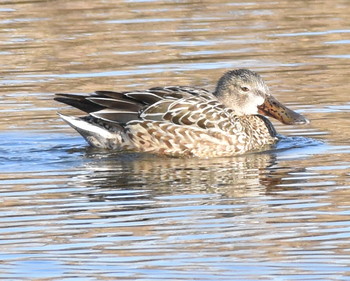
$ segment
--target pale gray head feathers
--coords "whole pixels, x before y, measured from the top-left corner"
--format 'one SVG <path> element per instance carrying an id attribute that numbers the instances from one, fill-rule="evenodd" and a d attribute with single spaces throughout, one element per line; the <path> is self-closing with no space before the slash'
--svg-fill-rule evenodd
<path id="1" fill-rule="evenodd" d="M 270 95 L 268 87 L 262 79 L 260 75 L 252 71 L 245 69 L 239 69 L 235 70 L 229 71 L 222 76 L 218 82 L 214 93 L 221 102 L 226 106 L 234 110 L 237 115 L 249 115 L 258 113 L 258 106 L 264 102 L 266 96 Z"/>

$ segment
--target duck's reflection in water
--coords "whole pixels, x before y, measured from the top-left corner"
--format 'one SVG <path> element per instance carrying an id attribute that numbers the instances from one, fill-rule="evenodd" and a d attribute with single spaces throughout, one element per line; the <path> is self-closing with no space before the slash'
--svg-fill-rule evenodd
<path id="1" fill-rule="evenodd" d="M 280 181 L 291 172 L 299 170 L 304 168 L 280 167 L 275 154 L 270 152 L 250 154 L 238 157 L 205 159 L 192 159 L 162 158 L 149 155 L 108 153 L 102 151 L 91 149 L 86 152 L 86 157 L 91 159 L 83 167 L 87 172 L 75 179 L 74 183 L 99 190 L 98 200 L 111 200 L 121 198 L 125 201 L 128 196 L 121 196 L 120 192 L 133 194 L 137 191 L 143 192 L 148 197 L 168 195 L 201 194 L 216 194 L 228 198 L 253 196 L 277 189 Z M 108 190 L 108 195 L 103 193 Z M 135 197 L 130 195 L 130 199 Z M 112 195 L 115 190 L 115 196 Z"/>

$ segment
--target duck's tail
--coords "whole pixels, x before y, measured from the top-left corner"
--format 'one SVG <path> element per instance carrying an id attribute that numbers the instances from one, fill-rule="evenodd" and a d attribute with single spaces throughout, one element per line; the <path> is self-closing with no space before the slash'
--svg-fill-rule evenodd
<path id="1" fill-rule="evenodd" d="M 91 146 L 100 148 L 118 150 L 123 150 L 127 144 L 125 140 L 125 135 L 124 128 L 121 126 L 116 124 L 116 125 L 112 127 L 104 124 L 99 124 L 94 120 L 88 116 L 86 117 L 74 117 L 65 115 L 58 113 L 60 117 L 80 134 Z"/>

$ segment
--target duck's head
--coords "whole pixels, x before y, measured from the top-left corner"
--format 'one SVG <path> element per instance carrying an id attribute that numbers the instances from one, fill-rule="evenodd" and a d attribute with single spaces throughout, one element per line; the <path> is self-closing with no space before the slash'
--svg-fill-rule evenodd
<path id="1" fill-rule="evenodd" d="M 286 107 L 270 94 L 269 89 L 258 73 L 245 69 L 238 69 L 227 72 L 223 75 L 218 82 L 214 95 L 226 106 L 232 109 L 238 115 L 249 115 L 260 114 L 272 117 L 287 125 L 300 124 L 305 124 L 310 123 L 308 119 Z"/>

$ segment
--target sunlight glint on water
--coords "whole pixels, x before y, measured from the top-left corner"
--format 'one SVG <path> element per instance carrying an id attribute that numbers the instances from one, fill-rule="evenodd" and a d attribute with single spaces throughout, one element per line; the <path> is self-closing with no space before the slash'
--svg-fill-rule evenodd
<path id="1" fill-rule="evenodd" d="M 349 2 L 342 0 L 322 3 L 318 1 L 276 2 L 259 1 L 246 3 L 229 1 L 199 2 L 122 1 L 117 5 L 112 1 L 60 1 L 56 6 L 46 1 L 13 2 L 0 4 L 2 78 L 0 100 L 0 222 L 0 277 L 9 280 L 186 280 L 348 280 L 350 270 L 349 253 L 350 227 L 349 220 L 350 152 L 348 80 L 348 27 Z M 51 100 L 54 93 L 88 93 L 97 90 L 130 90 L 169 85 L 194 85 L 214 89 L 216 80 L 227 70 L 238 67 L 248 68 L 260 72 L 277 98 L 312 121 L 308 126 L 285 126 L 275 122 L 276 130 L 285 137 L 269 151 L 232 158 L 212 159 L 179 159 L 96 150 L 88 147 L 85 142 L 57 117 L 56 111 L 80 114 Z"/>

